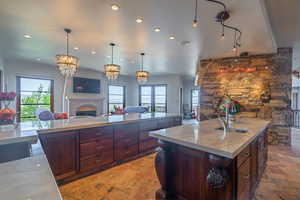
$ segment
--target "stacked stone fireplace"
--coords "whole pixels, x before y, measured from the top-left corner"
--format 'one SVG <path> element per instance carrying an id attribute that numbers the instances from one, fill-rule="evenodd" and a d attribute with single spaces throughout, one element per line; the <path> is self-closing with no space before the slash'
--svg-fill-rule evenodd
<path id="1" fill-rule="evenodd" d="M 241 58 L 222 58 L 218 59 L 202 60 L 197 70 L 198 80 L 198 84 L 200 87 L 200 118 L 203 120 L 216 117 L 214 111 L 214 101 L 227 94 L 233 99 L 237 101 L 243 106 L 244 110 L 243 115 L 245 116 L 266 119 L 271 121 L 271 125 L 268 131 L 268 135 L 269 143 L 274 144 L 290 145 L 290 133 L 289 120 L 291 117 L 291 94 L 292 82 L 291 78 L 292 66 L 292 49 L 288 48 L 280 48 L 276 54 L 261 55 L 249 56 Z"/>
<path id="2" fill-rule="evenodd" d="M 67 105 L 69 115 L 72 116 L 97 116 L 103 114 L 103 104 L 104 98 L 81 98 L 78 97 L 74 98 L 68 98 Z"/>

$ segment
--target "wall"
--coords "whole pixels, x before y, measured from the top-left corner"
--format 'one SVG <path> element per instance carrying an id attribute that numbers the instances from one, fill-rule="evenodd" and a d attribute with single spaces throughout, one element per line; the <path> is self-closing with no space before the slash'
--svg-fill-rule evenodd
<path id="1" fill-rule="evenodd" d="M 291 79 L 292 65 L 292 49 L 288 48 L 279 48 L 277 54 L 263 55 L 259 55 L 241 58 L 236 62 L 235 58 L 229 58 L 206 60 L 202 60 L 200 66 L 198 66 L 199 83 L 201 91 L 200 104 L 201 119 L 205 119 L 215 117 L 215 109 L 217 104 L 217 100 L 227 94 L 242 105 L 244 109 L 243 115 L 271 120 L 271 126 L 268 132 L 268 136 L 270 144 L 279 144 L 290 145 L 290 129 L 288 126 L 290 116 L 292 77 Z"/>
<path id="2" fill-rule="evenodd" d="M 62 112 L 62 92 L 64 81 L 64 77 L 60 73 L 56 66 L 39 63 L 35 62 L 31 62 L 26 60 L 5 60 L 4 65 L 5 80 L 8 86 L 8 91 L 16 91 L 16 76 L 24 76 L 40 78 L 46 78 L 54 80 L 54 108 L 56 112 Z M 179 112 L 180 108 L 180 95 L 180 90 L 183 86 L 183 81 L 180 75 L 164 75 L 162 76 L 151 76 L 149 82 L 146 84 L 167 84 L 167 90 L 168 112 Z M 107 105 L 108 87 L 108 82 L 104 74 L 101 72 L 84 68 L 79 68 L 79 69 L 75 76 L 90 78 L 101 79 L 101 92 L 99 95 L 91 94 L 74 94 L 72 91 L 72 79 L 70 78 L 67 85 L 67 97 L 78 97 L 82 96 L 87 97 L 105 97 L 104 105 Z M 121 76 L 117 81 L 112 82 L 112 84 L 121 85 L 126 86 L 126 106 L 135 106 L 139 104 L 138 99 L 139 92 L 139 87 L 134 76 Z M 104 112 L 107 113 L 107 106 L 104 106 Z M 183 100 L 186 101 L 191 101 L 189 100 Z M 187 94 L 188 98 L 190 98 Z"/>
<path id="3" fill-rule="evenodd" d="M 22 60 L 5 60 L 4 65 L 5 81 L 8 86 L 8 91 L 16 91 L 16 76 L 24 76 L 42 78 L 48 78 L 54 80 L 54 108 L 56 112 L 62 112 L 62 92 L 64 81 L 64 77 L 60 73 L 56 66 L 52 65 L 48 65 L 39 63 Z M 72 91 L 72 79 L 70 78 L 67 85 L 67 96 L 72 97 L 78 97 L 82 96 L 87 97 L 105 97 L 104 105 L 107 105 L 108 87 L 108 82 L 103 73 L 98 71 L 80 68 L 79 69 L 75 76 L 78 76 L 88 78 L 95 78 L 101 80 L 101 92 L 99 95 L 93 94 L 74 94 Z M 121 76 L 119 80 L 114 82 L 113 84 L 125 85 L 127 89 L 126 100 L 127 105 L 134 105 L 132 102 L 133 100 L 130 93 L 133 89 L 133 83 L 135 80 L 133 77 Z M 107 110 L 107 106 L 103 107 L 105 114 Z"/>

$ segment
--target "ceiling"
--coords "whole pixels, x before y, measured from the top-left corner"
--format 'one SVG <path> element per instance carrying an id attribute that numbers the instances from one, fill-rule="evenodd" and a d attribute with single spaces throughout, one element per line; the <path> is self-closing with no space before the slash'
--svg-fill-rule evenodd
<path id="1" fill-rule="evenodd" d="M 191 76 L 195 75 L 196 63 L 201 59 L 236 55 L 232 50 L 233 43 L 233 33 L 225 30 L 225 40 L 220 39 L 221 26 L 212 20 L 221 9 L 220 6 L 203 0 L 199 0 L 199 26 L 195 28 L 191 26 L 194 13 L 194 0 L 122 0 L 118 1 L 104 0 L 44 0 L 40 1 L 34 0 L 1 0 L 0 15 L 0 52 L 5 59 L 27 59 L 42 63 L 55 64 L 54 56 L 65 52 L 65 34 L 63 30 L 65 27 L 73 29 L 70 39 L 71 54 L 80 57 L 80 66 L 103 71 L 103 65 L 110 62 L 110 51 L 109 42 L 117 43 L 115 61 L 122 66 L 121 74 L 132 75 L 139 69 L 140 60 L 139 53 L 146 52 L 144 68 L 152 74 L 179 74 Z M 270 31 L 261 4 L 261 0 L 224 0 L 231 14 L 231 18 L 226 23 L 237 26 L 243 32 L 241 52 L 246 51 L 253 53 L 269 53 L 275 51 L 275 46 L 270 36 Z M 119 11 L 112 11 L 111 6 L 114 2 L 120 6 Z M 140 24 L 135 23 L 136 17 L 141 17 L 145 20 Z M 24 34 L 32 34 L 32 39 L 24 39 Z M 190 41 L 190 45 L 181 45 L 181 41 Z M 160 27 L 161 31 L 157 33 L 153 31 L 155 27 Z M 174 40 L 168 39 L 171 35 L 175 36 Z M 80 48 L 76 51 L 72 50 L 75 46 Z M 97 51 L 95 55 L 91 55 L 91 51 Z"/>
<path id="2" fill-rule="evenodd" d="M 266 7 L 270 17 L 270 21 L 275 38 L 277 43 L 279 47 L 293 47 L 293 58 L 293 67 L 300 69 L 300 21 L 299 23 L 300 15 L 300 0 L 266 0 Z"/>

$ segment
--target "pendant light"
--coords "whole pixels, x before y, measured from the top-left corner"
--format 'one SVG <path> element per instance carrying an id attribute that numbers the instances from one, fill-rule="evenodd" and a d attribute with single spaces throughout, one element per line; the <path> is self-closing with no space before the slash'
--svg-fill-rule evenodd
<path id="1" fill-rule="evenodd" d="M 192 25 L 193 27 L 197 27 L 198 25 L 198 20 L 197 22 L 198 13 L 197 15 L 198 11 L 198 0 L 195 0 L 195 13 Z"/>
<path id="2" fill-rule="evenodd" d="M 69 54 L 69 34 L 71 33 L 71 29 L 67 29 L 67 28 L 63 30 L 66 32 L 66 43 L 66 55 L 57 55 L 56 58 L 56 62 L 59 69 L 61 73 L 65 76 L 73 76 L 77 70 L 79 66 L 79 60 L 77 57 L 70 55 Z"/>
<path id="3" fill-rule="evenodd" d="M 115 49 L 113 49 L 115 45 L 114 43 L 110 43 L 110 45 L 112 49 L 112 53 L 111 57 L 112 59 L 111 64 L 108 64 L 104 65 L 104 69 L 105 73 L 106 76 L 109 81 L 115 80 L 119 77 L 120 73 L 120 66 L 113 63 L 113 57 L 114 59 L 113 50 Z"/>
<path id="4" fill-rule="evenodd" d="M 136 71 L 136 79 L 139 84 L 144 84 L 148 81 L 150 73 L 149 75 L 149 72 L 143 70 L 143 58 L 145 55 L 145 53 L 141 53 L 140 56 L 141 54 L 141 69 L 140 71 Z"/>

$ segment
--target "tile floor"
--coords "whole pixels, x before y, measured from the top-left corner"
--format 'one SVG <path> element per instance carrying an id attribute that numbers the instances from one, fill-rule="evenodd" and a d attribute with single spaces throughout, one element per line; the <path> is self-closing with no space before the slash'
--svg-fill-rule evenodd
<path id="1" fill-rule="evenodd" d="M 160 187 L 154 169 L 154 154 L 142 158 L 105 171 L 76 181 L 62 186 L 61 185 L 60 190 L 64 200 L 153 200 L 154 198 L 155 191 Z M 256 192 L 256 196 L 253 200 L 300 200 L 300 130 L 293 130 L 292 139 L 292 147 L 272 146 L 269 147 L 269 158 L 266 170 Z"/>

